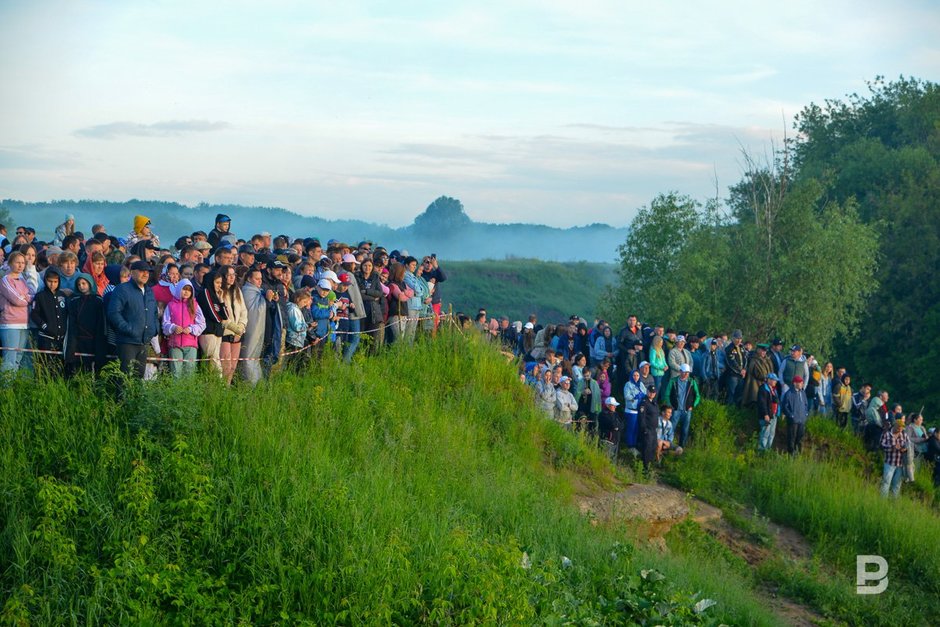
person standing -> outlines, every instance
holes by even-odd
[[[803,378],[797,374],[792,380],[792,387],[783,395],[782,412],[787,420],[788,452],[792,455],[801,451],[802,440],[805,433],[805,425],[808,418],[809,404],[803,387],[804,383]]]
[[[691,366],[687,363],[681,363],[678,378],[670,378],[664,394],[665,405],[673,409],[673,425],[677,433],[679,447],[685,448],[689,434],[693,407],[698,405],[701,399],[697,383],[691,376]]]
[[[153,291],[148,284],[152,269],[145,261],[137,261],[131,265],[131,280],[118,286],[114,289],[108,302],[107,313],[108,324],[115,332],[116,348],[122,372],[143,380],[146,366],[148,346],[159,330],[159,322],[157,314],[157,304]]]
[[[658,430],[660,415],[660,411],[656,402],[657,390],[655,385],[647,388],[647,393],[640,405],[638,411],[638,418],[640,434],[639,440],[642,445],[642,460],[646,471],[656,461],[658,450]]]
[[[772,450],[773,442],[775,435],[777,422],[780,412],[779,396],[777,390],[777,375],[771,372],[758,390],[757,401],[758,422],[760,431],[758,445],[758,451],[767,451]]]
[[[841,381],[836,391],[835,385],[832,400],[836,423],[843,429],[848,425],[849,417],[852,411],[853,401],[853,394],[851,384],[851,377],[849,373],[844,373],[841,377]]]
[[[748,355],[743,346],[743,333],[739,328],[732,332],[732,342],[725,350],[726,357],[727,401],[728,405],[735,405],[740,403],[740,399],[743,392],[743,383],[747,373]]]
[[[7,350],[2,350],[2,363],[0,371],[17,371],[23,361],[29,338],[28,323],[30,306],[35,296],[35,292],[28,284],[23,274],[26,267],[26,256],[18,251],[10,254],[7,263],[10,271],[0,279],[0,347]]]
[[[756,403],[759,389],[766,379],[768,375],[774,371],[772,359],[767,355],[769,346],[766,344],[758,344],[755,352],[750,360],[748,365],[743,397],[743,404],[748,407],[752,406]]]
[[[891,495],[895,498],[899,498],[901,485],[905,476],[905,467],[907,460],[909,441],[905,429],[905,421],[902,417],[895,421],[893,427],[882,434],[880,444],[885,456],[880,492],[883,497],[887,497],[890,489]]]

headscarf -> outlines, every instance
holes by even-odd
[[[92,257],[90,254],[86,259],[85,263],[82,268],[82,273],[90,276],[93,280],[92,282],[99,296],[103,296],[110,283],[109,279],[103,270],[101,274],[96,275],[93,270],[93,262]]]

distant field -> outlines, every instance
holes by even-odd
[[[594,316],[598,299],[606,286],[612,284],[616,277],[614,264],[579,262],[560,263],[529,259],[507,259],[475,261],[442,261],[442,266],[448,275],[448,281],[442,285],[444,303],[452,303],[455,311],[472,315],[483,305],[491,315],[507,315],[513,320],[525,320],[530,313],[536,313],[542,322],[561,321],[575,312],[589,319]]]

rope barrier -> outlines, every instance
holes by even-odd
[[[172,362],[183,362],[187,363],[200,362],[215,362],[215,358],[202,358],[186,359],[157,356],[146,358],[149,363]],[[7,351],[64,356],[64,351],[58,351],[43,349],[4,347],[0,347],[0,351]],[[286,357],[303,352],[321,343],[329,336],[320,337],[301,348],[280,352],[279,357]],[[334,331],[332,335],[367,335],[376,331],[399,325],[395,323],[389,323],[371,330],[349,331]],[[263,357],[239,357],[228,359],[218,359],[227,363],[232,362],[263,361]],[[411,321],[434,320],[436,316],[421,316],[417,317],[400,317],[404,321]],[[73,354],[78,357],[97,357],[93,354],[77,352]],[[452,317],[452,314],[442,314],[436,318],[442,319]],[[114,355],[107,355],[107,359],[119,359]]]

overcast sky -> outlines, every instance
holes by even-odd
[[[741,177],[741,146],[762,154],[791,127],[793,117],[804,105],[866,89],[864,82],[878,75],[940,79],[940,13],[937,2],[766,2],[633,2],[619,1],[330,2],[70,1],[2,0],[0,8],[0,197],[28,200],[72,199],[125,200],[131,198],[273,206],[325,217],[354,217],[396,226],[407,224],[439,194],[460,197],[473,220],[496,222],[535,222],[559,226],[603,222],[623,227],[657,193],[675,189],[703,200]]]

